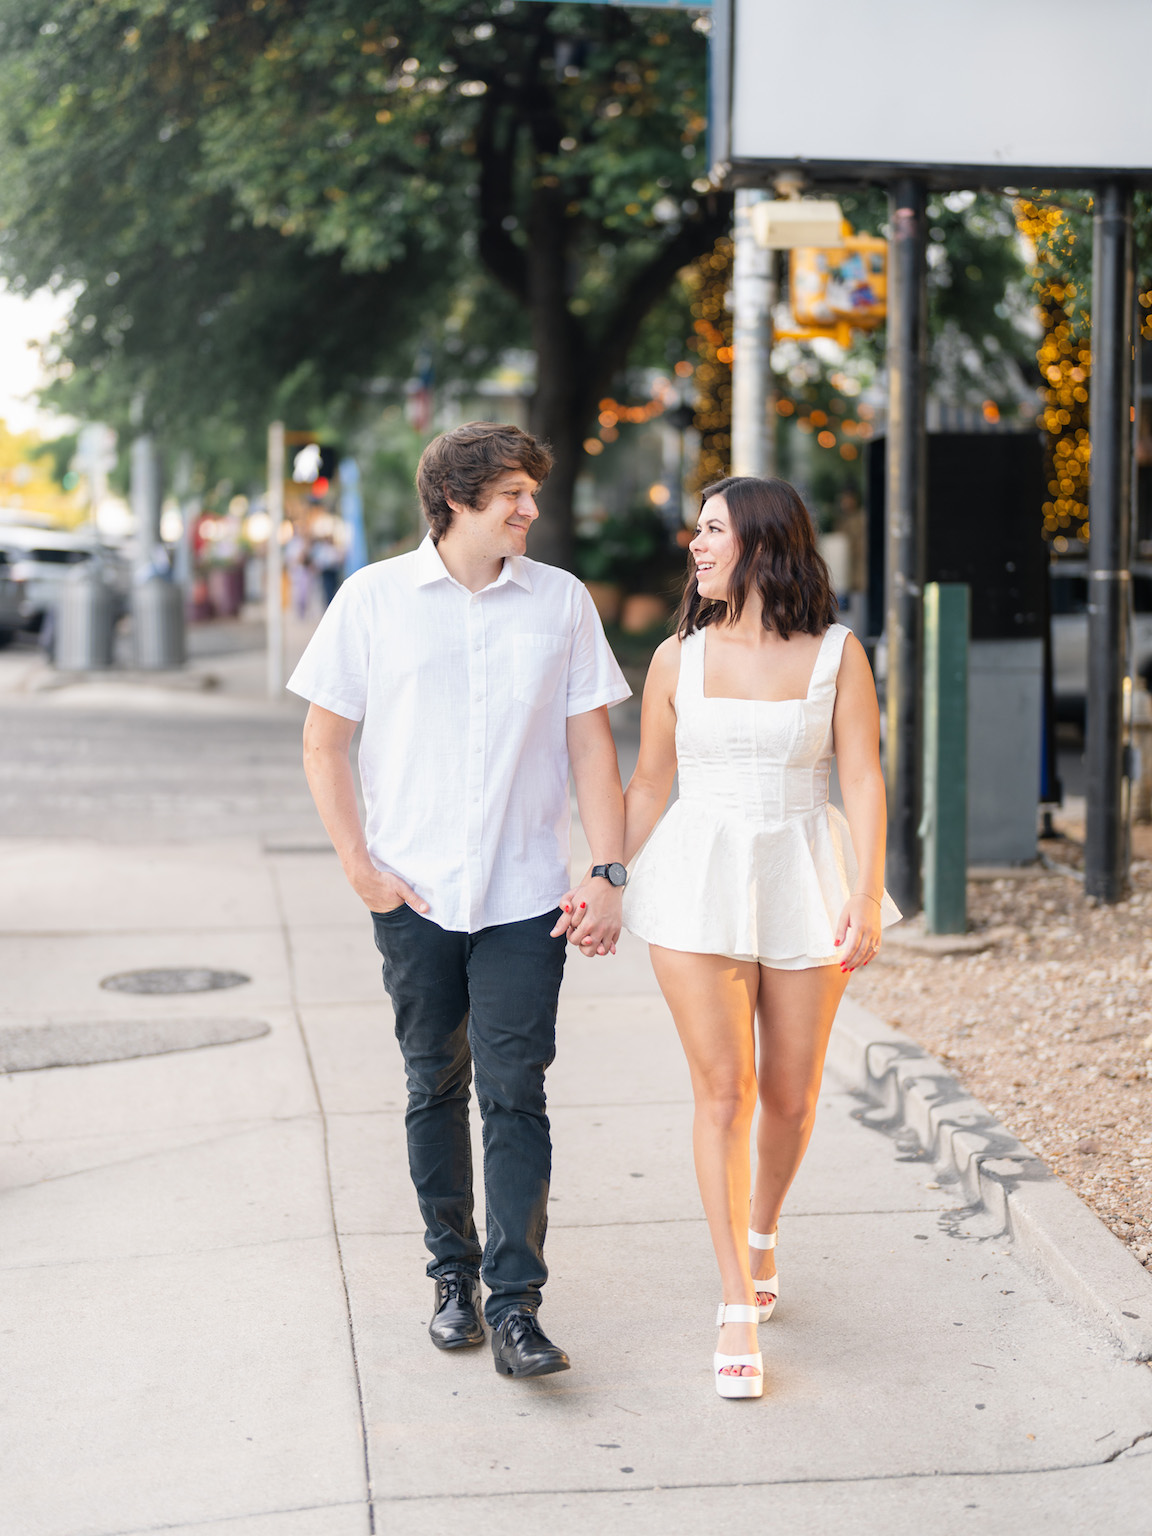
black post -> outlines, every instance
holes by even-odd
[[[927,311],[926,262],[926,185],[915,177],[903,177],[891,186],[887,325],[888,409],[886,480],[887,700],[886,778],[888,811],[886,884],[905,915],[911,916],[922,907],[919,836],[922,796],[922,753],[923,599],[926,534],[926,452],[925,429]]]
[[[1113,181],[1100,189],[1095,200],[1092,293],[1091,466],[1089,504],[1088,676],[1086,734],[1087,801],[1085,855],[1085,894],[1109,903],[1119,901],[1127,886],[1126,835],[1123,790],[1123,686],[1127,669],[1130,598],[1132,356],[1134,284],[1132,231],[1133,193],[1130,185]]]

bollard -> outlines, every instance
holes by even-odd
[[[1131,716],[1130,720],[1131,762],[1131,797],[1132,819],[1138,823],[1152,822],[1152,698],[1142,678],[1135,678],[1131,692],[1130,699]]]
[[[59,671],[78,671],[105,669],[111,666],[114,622],[114,597],[105,582],[81,568],[73,578],[62,583],[54,605],[53,663]]]
[[[927,933],[961,933],[966,932],[968,668],[970,593],[967,584],[927,583],[924,592],[924,809],[921,827],[924,912]]]
[[[160,670],[180,668],[185,663],[184,598],[182,587],[162,578],[154,578],[134,587],[132,597],[134,664],[140,670]]]

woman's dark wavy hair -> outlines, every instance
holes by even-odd
[[[775,478],[729,477],[702,490],[701,509],[710,497],[722,495],[740,548],[726,601],[703,599],[697,588],[694,562],[690,554],[686,585],[676,617],[676,631],[681,639],[713,623],[736,623],[754,585],[761,598],[764,627],[787,639],[792,632],[820,634],[836,621],[838,607],[828,568],[817,550],[811,518],[799,494],[788,482]]]

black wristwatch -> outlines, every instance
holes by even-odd
[[[618,888],[622,887],[627,883],[628,875],[626,868],[623,864],[616,862],[608,864],[594,865],[591,870],[591,876],[606,878],[613,886]]]

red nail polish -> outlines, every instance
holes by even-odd
[[[580,906],[582,910],[586,908],[586,903],[582,902],[581,902]]]

